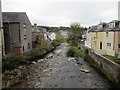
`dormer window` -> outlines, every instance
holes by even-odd
[[[98,29],[102,29],[103,27],[103,25],[99,25],[98,28]]]
[[[109,26],[109,28],[114,28],[115,27],[115,23],[110,23]]]

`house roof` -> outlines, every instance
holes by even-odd
[[[35,33],[40,33],[41,32],[38,27],[37,24],[34,24],[34,26],[32,26],[32,32]]]
[[[109,23],[118,23],[120,21],[118,20],[113,20]]]
[[[24,19],[23,17],[26,17],[29,20],[27,15],[26,12],[2,12],[2,15],[3,15],[3,22],[19,22]],[[29,21],[30,22],[30,21]]]
[[[91,26],[88,30],[88,32],[92,32],[96,31],[97,27],[97,25],[95,25]]]
[[[103,22],[97,25],[95,25],[91,27],[90,26],[89,32],[102,32],[115,31],[120,31],[119,25],[120,21],[116,20],[114,20],[108,23]],[[111,28],[109,28],[109,24],[111,23],[116,23],[115,27]],[[102,26],[104,27],[99,29],[98,26],[100,25],[104,25]]]

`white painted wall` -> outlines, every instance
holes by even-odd
[[[53,31],[52,33],[48,33],[48,36],[50,40],[55,40],[56,39],[56,35]]]
[[[47,35],[47,33],[44,33],[44,36],[45,40],[48,40]]]

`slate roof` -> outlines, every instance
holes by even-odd
[[[88,32],[102,32],[115,31],[120,31],[119,25],[120,21],[116,20],[114,20],[108,23],[103,22],[99,24],[97,25],[92,26],[90,27]],[[116,23],[116,26],[113,28],[109,28],[109,24],[111,23]],[[103,28],[98,29],[98,27],[99,25],[103,25]]]
[[[23,17],[27,17],[28,19],[27,14],[25,12],[2,12],[2,15],[3,15],[3,22],[20,22],[23,19]],[[29,19],[28,20],[29,20]]]
[[[93,25],[95,26],[91,26],[88,30],[88,32],[95,32],[97,28],[97,25]]]

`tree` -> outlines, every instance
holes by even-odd
[[[79,23],[75,23],[71,24],[69,32],[69,36],[68,41],[70,41],[71,45],[75,45],[75,46],[79,44],[80,40],[82,39],[82,35],[83,33],[86,29],[82,27],[81,27]]]

